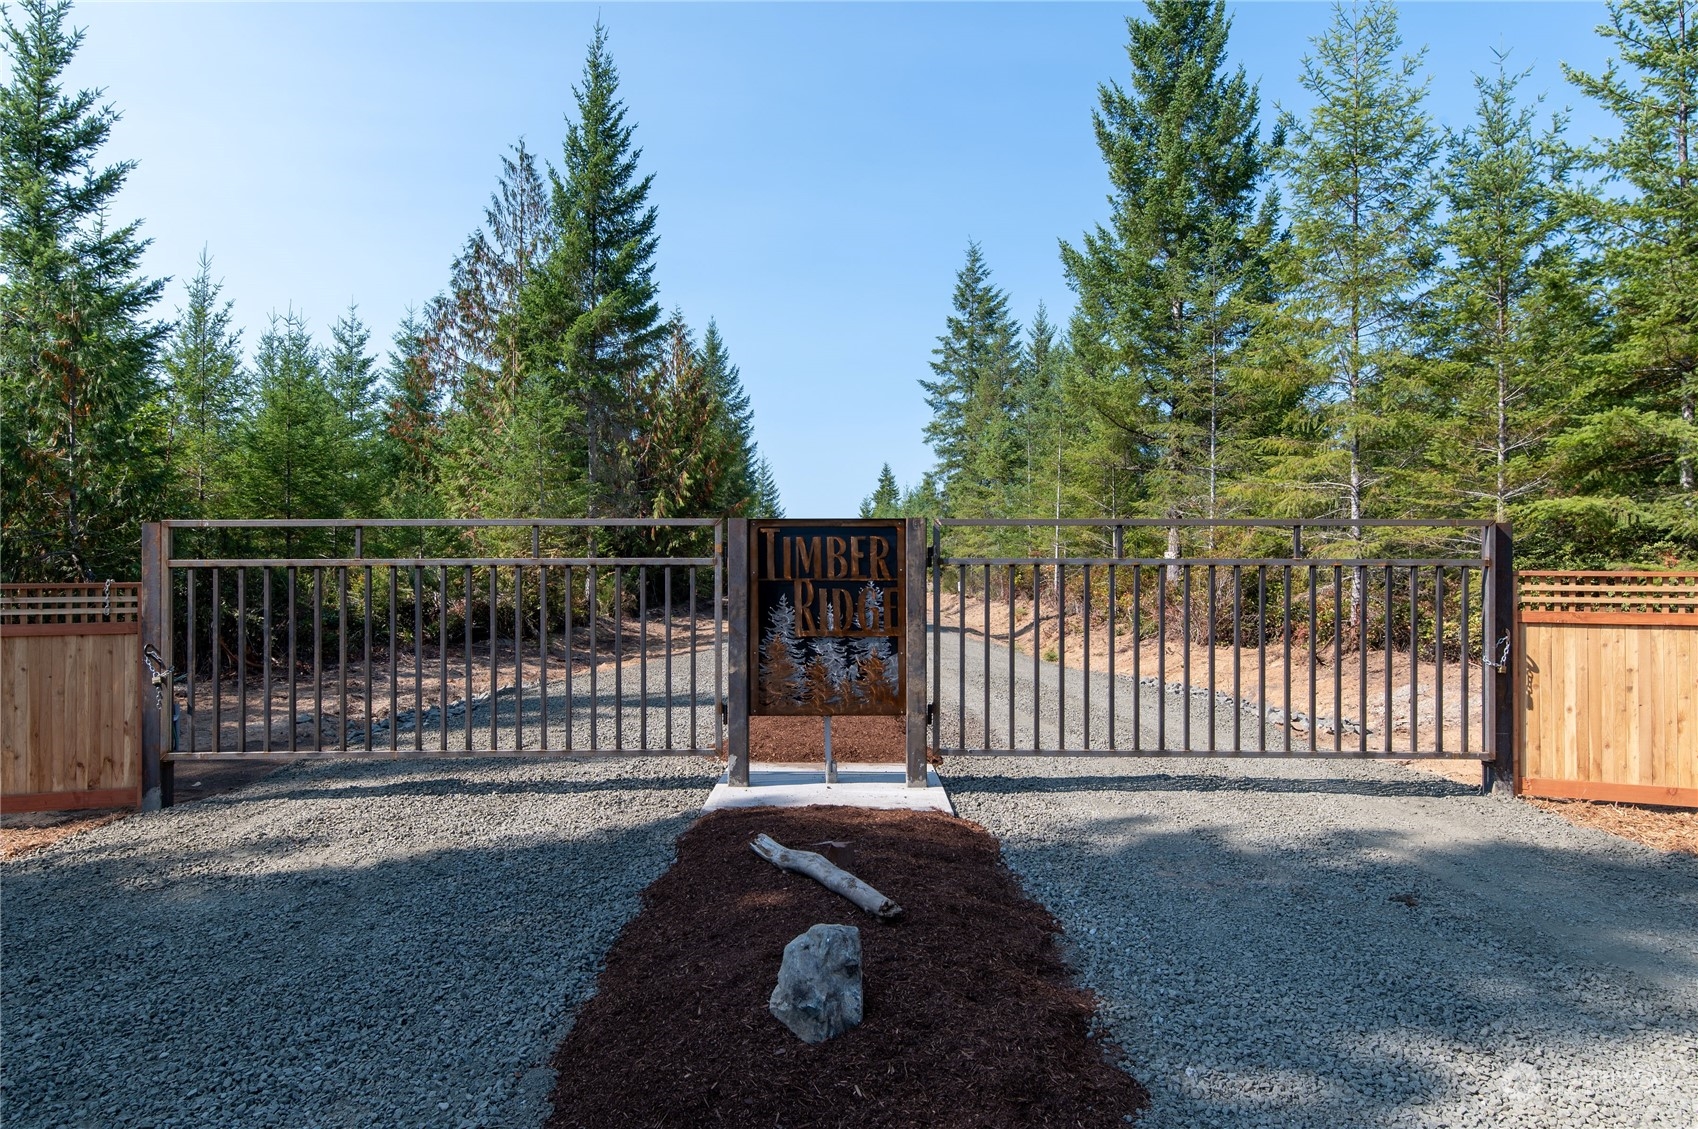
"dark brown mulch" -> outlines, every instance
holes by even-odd
[[[898,716],[845,716],[833,718],[833,752],[835,760],[845,763],[901,763],[906,757],[905,718]],[[749,719],[751,760],[760,762],[823,763],[823,717],[756,716]]]
[[[676,864],[644,892],[644,907],[611,949],[597,989],[556,1054],[553,1129],[635,1126],[890,1127],[1117,1126],[1148,1102],[1142,1086],[1111,1064],[1115,1051],[1087,1036],[1092,1003],[1088,993],[1071,986],[1049,912],[1021,895],[991,836],[974,824],[943,814],[814,807],[720,811],[705,816],[680,838]],[[809,1047],[769,1014],[767,1004],[786,943],[816,923],[852,923],[861,929],[865,993],[863,1024],[828,1043]],[[905,907],[901,922],[883,925],[809,879],[780,871],[751,852],[747,843],[760,831],[797,848],[830,839],[853,841],[855,874]]]

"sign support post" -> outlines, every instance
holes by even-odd
[[[750,672],[749,668],[751,617],[749,550],[749,519],[732,517],[728,522],[726,549],[728,647],[727,726],[727,783],[734,787],[749,787],[749,732]]]
[[[905,623],[905,653],[902,659],[902,676],[906,683],[906,784],[911,788],[927,787],[927,775],[925,762],[928,694],[926,663],[926,636],[924,594],[926,590],[926,555],[925,518],[907,518],[905,532],[905,558],[903,565],[905,591],[902,612]]]

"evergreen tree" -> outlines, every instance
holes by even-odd
[[[1598,497],[1598,504],[1642,525],[1635,539],[1653,543],[1663,536],[1684,544],[1685,554],[1698,547],[1698,190],[1692,150],[1698,115],[1698,6],[1687,0],[1617,0],[1609,5],[1610,22],[1599,30],[1620,55],[1601,76],[1568,69],[1569,79],[1621,121],[1619,136],[1596,142],[1588,163],[1621,189],[1621,195],[1574,198],[1602,250],[1618,340],[1587,392],[1589,410],[1553,443],[1568,488]]]
[[[1021,365],[1020,327],[1008,314],[1006,294],[989,282],[990,273],[978,243],[969,241],[965,263],[957,275],[952,312],[930,365],[936,380],[920,382],[933,415],[923,431],[938,458],[936,472],[948,513],[983,514],[1005,511],[1014,453],[1012,407]]]
[[[245,518],[331,518],[344,516],[350,478],[356,466],[357,455],[342,424],[342,407],[324,373],[320,354],[299,314],[274,317],[260,338],[254,361],[254,405],[243,429],[241,458],[235,480],[236,502]]]
[[[749,517],[762,503],[758,476],[761,462],[753,435],[753,411],[737,367],[731,363],[725,344],[715,322],[710,318],[697,359],[718,404],[718,432],[713,441],[727,452],[727,462],[721,474],[712,513]]]
[[[371,333],[358,316],[357,306],[351,303],[347,311],[332,324],[332,345],[323,358],[325,380],[339,407],[339,429],[353,459],[345,504],[348,512],[359,514],[375,513],[377,502],[386,491],[380,454],[383,438],[383,391],[375,357],[368,353]]]
[[[1080,297],[1070,333],[1077,375],[1076,398],[1090,409],[1092,460],[1112,478],[1098,503],[1116,512],[1136,498],[1145,509],[1175,516],[1215,516],[1218,506],[1223,431],[1235,418],[1228,405],[1233,361],[1251,326],[1249,307],[1269,289],[1265,251],[1273,231],[1273,200],[1262,192],[1270,149],[1258,138],[1259,97],[1243,73],[1223,74],[1229,25],[1222,1],[1150,0],[1147,20],[1127,19],[1131,88],[1102,85],[1093,122],[1113,188],[1111,220],[1061,252],[1067,279]]]
[[[409,308],[394,339],[388,366],[389,395],[383,412],[383,438],[387,456],[383,461],[390,478],[389,495],[385,509],[394,516],[409,517],[440,516],[440,503],[436,493],[438,461],[443,441],[441,389],[430,359],[430,348],[424,322]]]
[[[876,518],[892,518],[901,516],[901,499],[900,490],[891,467],[888,462],[882,465],[875,490],[860,505],[860,517],[865,519]]]
[[[232,302],[220,302],[221,283],[212,281],[210,259],[203,249],[196,273],[187,286],[187,307],[179,310],[175,328],[161,363],[168,380],[171,430],[169,458],[180,496],[184,497],[189,515],[209,518],[238,517],[229,507],[231,460],[246,390],[241,364],[240,331],[232,327]]]
[[[1519,105],[1515,94],[1523,75],[1509,73],[1500,54],[1496,75],[1476,77],[1477,108],[1474,126],[1450,135],[1442,188],[1448,216],[1440,230],[1447,252],[1434,293],[1433,378],[1444,413],[1429,449],[1439,490],[1427,499],[1430,508],[1485,514],[1506,522],[1520,500],[1551,490],[1547,448],[1581,354],[1594,345],[1594,323],[1581,288],[1572,237],[1559,200],[1568,165],[1560,149],[1560,119],[1547,133],[1534,130],[1535,105]]]
[[[737,456],[730,426],[723,416],[720,392],[703,366],[681,316],[675,315],[669,324],[669,348],[662,361],[647,371],[637,385],[637,407],[645,423],[634,439],[630,457],[645,504],[641,514],[658,518],[695,517],[715,514],[725,472]]]
[[[599,513],[637,505],[630,469],[620,464],[619,452],[628,451],[637,424],[629,411],[631,384],[662,352],[667,333],[657,301],[654,270],[656,211],[647,201],[653,175],[638,176],[641,150],[632,146],[634,126],[626,124],[626,108],[618,96],[618,74],[607,46],[607,31],[598,21],[579,85],[574,87],[577,117],[568,123],[561,171],[550,169],[550,214],[556,238],[544,266],[528,284],[522,298],[526,338],[538,369],[550,373],[556,395],[572,403],[584,420],[582,458],[591,506]]]
[[[107,213],[135,163],[94,164],[119,114],[93,89],[67,95],[60,81],[82,41],[82,32],[67,26],[68,0],[20,0],[21,23],[0,14],[10,79],[0,91],[0,433],[0,523],[4,544],[0,577],[8,581],[83,580],[136,575],[138,521],[160,515],[170,486],[164,452],[168,424],[165,397],[153,370],[167,327],[147,320],[164,283],[142,277],[137,269],[147,242],[138,236],[139,223],[112,225]]]
[[[1428,281],[1435,255],[1432,222],[1437,200],[1432,168],[1438,138],[1423,107],[1427,84],[1417,78],[1423,55],[1402,56],[1395,8],[1376,0],[1355,7],[1335,6],[1332,23],[1304,60],[1301,84],[1316,100],[1307,117],[1284,116],[1291,143],[1282,162],[1291,194],[1291,232],[1280,265],[1289,294],[1269,331],[1284,337],[1285,355],[1294,367],[1306,367],[1318,439],[1274,463],[1273,478],[1309,486],[1324,509],[1351,518],[1396,514],[1429,483],[1398,481],[1419,464],[1426,404],[1410,400],[1415,301]]]
[[[757,457],[753,469],[753,501],[750,511],[750,517],[771,518],[783,518],[785,513],[779,488],[774,474],[768,461],[763,457]]]

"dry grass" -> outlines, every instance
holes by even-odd
[[[4,825],[0,827],[0,861],[13,859],[43,848],[70,836],[108,824],[122,818],[129,813],[125,811],[90,813],[36,813],[8,816]]]
[[[1558,815],[1577,825],[1603,831],[1661,851],[1698,855],[1698,811],[1660,807],[1575,800],[1557,800],[1538,798],[1526,798],[1529,803]]]

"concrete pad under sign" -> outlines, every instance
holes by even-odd
[[[731,787],[724,775],[712,790],[704,806],[704,811],[761,806],[788,807],[824,805],[907,810],[929,810],[954,814],[953,806],[936,772],[928,766],[926,788],[908,788],[902,764],[838,764],[838,783],[825,784],[822,764],[751,764],[749,787]]]

